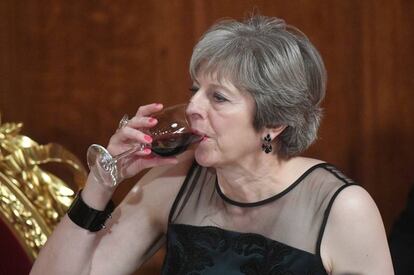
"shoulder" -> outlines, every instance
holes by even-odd
[[[321,246],[321,254],[325,267],[335,274],[343,272],[347,273],[376,274],[393,274],[391,261],[384,227],[379,211],[374,201],[365,189],[354,184],[343,189],[337,196],[332,206],[327,223]]]
[[[328,222],[333,227],[338,227],[347,224],[349,227],[358,222],[366,221],[366,219],[372,219],[373,221],[380,222],[380,225],[382,225],[380,214],[376,205],[374,201],[367,191],[361,187],[357,185],[350,185],[352,186],[347,186],[342,190],[338,194],[332,206],[332,207]]]
[[[334,192],[342,186],[346,185],[355,184],[353,180],[349,178],[333,165],[328,163],[321,160],[309,158],[302,157],[298,157],[292,161],[293,165],[290,166],[293,167],[294,174],[301,179],[306,177],[308,179],[314,184],[309,187],[320,188],[324,187],[324,191]]]
[[[333,165],[329,163],[322,160],[312,158],[302,157],[298,157],[297,159],[296,157],[296,161],[301,166],[304,171],[309,172],[314,170],[317,168],[322,168],[321,170],[326,171],[325,175],[330,174],[343,183],[350,184],[355,184],[355,183],[352,179],[348,178],[345,174]]]

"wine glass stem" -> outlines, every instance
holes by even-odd
[[[113,157],[111,161],[115,164],[121,159],[128,156],[133,153],[143,150],[146,146],[147,145],[141,144],[137,144],[139,145],[135,145],[131,148],[124,152],[117,155]]]

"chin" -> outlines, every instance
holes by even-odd
[[[204,167],[210,167],[214,166],[215,162],[213,159],[212,154],[212,153],[205,150],[199,150],[199,148],[198,147],[195,151],[194,157],[198,164]]]

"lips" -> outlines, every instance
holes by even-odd
[[[202,132],[198,130],[194,129],[192,129],[192,133],[203,138],[201,139],[204,140],[208,138],[209,138],[209,136]]]

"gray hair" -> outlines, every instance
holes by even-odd
[[[262,16],[254,16],[243,22],[232,20],[224,20],[214,25],[207,31],[196,45],[190,63],[190,75],[194,80],[198,73],[214,74],[221,82],[224,78],[231,81],[238,89],[249,92],[255,101],[256,107],[253,123],[254,128],[258,131],[266,127],[286,126],[283,132],[278,136],[276,153],[281,157],[288,158],[299,154],[309,147],[316,138],[322,114],[320,104],[325,95],[326,81],[326,72],[321,56],[306,36],[296,28],[287,24],[281,19]]]

